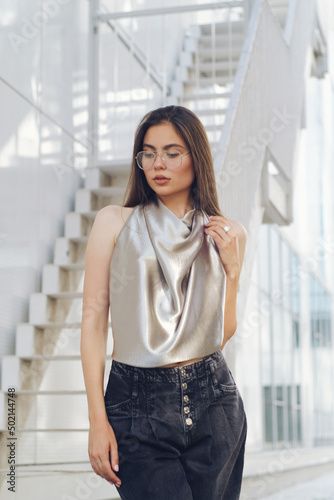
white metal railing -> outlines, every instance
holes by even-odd
[[[122,5],[121,10],[109,12],[99,0],[91,0],[90,5],[91,25],[90,29],[89,98],[89,142],[91,146],[89,166],[95,166],[102,160],[114,160],[118,158],[130,158],[134,131],[140,118],[149,110],[173,102],[177,103],[182,101],[182,93],[193,93],[200,94],[206,83],[211,92],[231,91],[228,84],[232,81],[236,70],[237,61],[234,52],[233,40],[237,34],[237,26],[243,25],[247,22],[250,9],[249,4],[250,0],[240,0],[126,10],[126,5]],[[210,48],[210,62],[200,61],[198,44],[200,33],[197,28],[205,22],[211,32],[206,34]],[[222,57],[222,50],[218,51],[219,45],[225,50],[224,61],[219,61],[218,57]],[[244,28],[239,35],[239,47],[243,40]],[[219,33],[218,24],[223,24],[226,31]],[[213,141],[218,141],[217,133]]]

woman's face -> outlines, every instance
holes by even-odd
[[[188,154],[182,158],[181,166],[176,170],[171,170],[164,165],[161,159],[160,155],[158,155],[153,166],[148,170],[144,170],[145,177],[150,187],[161,197],[177,194],[184,192],[187,198],[195,177],[193,166],[192,155]],[[161,124],[150,127],[145,134],[143,142],[143,151],[150,151],[162,153],[162,151],[173,150],[179,151],[183,155],[189,151],[186,144],[180,135],[176,131],[174,127],[171,123],[161,123]],[[163,176],[168,178],[169,180],[163,183],[159,184],[157,180],[153,180],[157,176]]]

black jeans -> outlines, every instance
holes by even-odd
[[[119,476],[123,484],[118,490],[122,500],[239,500],[242,477],[247,426],[243,403],[234,380],[221,351],[214,353],[193,364],[169,368],[140,368],[113,361],[105,395],[105,403],[108,419],[116,435],[119,457]]]

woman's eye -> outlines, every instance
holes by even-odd
[[[143,156],[148,159],[152,159],[154,156],[155,155],[151,152],[144,152],[144,155]]]
[[[167,153],[167,157],[173,159],[177,157],[178,155],[178,153]]]

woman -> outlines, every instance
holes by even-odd
[[[203,126],[195,114],[182,106],[167,106],[148,113],[139,124],[135,138],[132,166],[124,206],[109,205],[98,212],[91,231],[86,252],[81,348],[82,362],[88,401],[90,426],[88,451],[93,470],[100,476],[116,486],[123,500],[167,500],[239,499],[247,425],[242,400],[221,351],[236,329],[236,297],[246,242],[246,231],[240,222],[225,218],[219,210],[210,146]],[[104,395],[104,377],[109,307],[111,314],[113,341],[112,364],[106,391]]]

